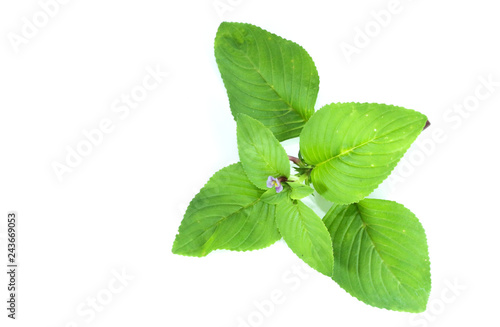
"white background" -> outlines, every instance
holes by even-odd
[[[19,213],[19,309],[17,322],[6,318],[6,273],[0,278],[1,326],[39,326],[64,327],[87,326],[245,326],[241,321],[251,322],[250,326],[433,326],[498,325],[498,259],[498,134],[500,94],[500,59],[498,7],[494,1],[460,1],[402,0],[389,23],[377,30],[373,13],[388,9],[390,0],[338,1],[243,0],[199,1],[66,1],[38,32],[16,47],[11,40],[22,36],[34,15],[43,21],[40,4],[34,1],[2,1],[0,5],[0,166],[1,263],[6,261],[6,211],[15,210]],[[351,297],[328,278],[312,271],[297,274],[294,267],[303,265],[282,241],[262,251],[239,253],[217,251],[202,259],[172,255],[171,246],[188,202],[215,171],[238,160],[234,125],[224,87],[213,56],[213,41],[218,25],[224,20],[253,23],[302,45],[315,60],[321,80],[317,109],[326,103],[351,101],[388,103],[415,109],[427,115],[432,123],[405,157],[406,166],[393,172],[401,178],[396,184],[385,182],[375,195],[402,203],[418,215],[428,235],[433,284],[427,313],[417,315],[372,308]],[[54,161],[64,165],[69,147],[74,148],[107,117],[115,128],[59,181],[53,169]],[[111,109],[113,103],[143,83],[149,66],[169,73],[126,118]],[[492,91],[462,116],[453,111],[455,105],[472,104],[481,78],[497,82]],[[348,60],[341,50],[343,42],[353,45],[358,29],[372,28],[368,43]],[[131,280],[120,283],[113,274],[125,273]],[[93,312],[87,304],[90,298],[100,298]],[[282,294],[279,304],[268,305],[274,294]],[[259,312],[257,303],[264,303],[266,316]],[[438,142],[432,138],[433,132],[444,134]],[[294,141],[286,145],[295,155]],[[217,12],[216,4],[227,4]]]

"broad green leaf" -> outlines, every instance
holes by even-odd
[[[223,249],[241,251],[253,250],[267,247],[281,238],[275,222],[275,206],[267,204],[260,200],[264,192],[256,187],[246,176],[241,164],[237,163],[224,168],[214,174],[208,182],[194,198],[187,209],[174,242],[172,251],[176,254],[201,257],[216,249]]]
[[[277,139],[281,141],[298,136],[305,122],[312,116],[319,88],[319,78],[313,60],[303,48],[295,43],[291,42],[251,24],[222,22],[218,30],[215,41],[215,56],[229,99],[231,110],[236,120],[239,113],[244,113],[260,121],[273,132]]]
[[[267,181],[269,176],[276,177],[284,176],[289,178],[290,172],[290,165],[287,154],[282,146],[274,136],[271,131],[258,121],[244,114],[239,114],[237,122],[237,137],[239,157],[248,178],[258,187],[262,189],[267,189]]]
[[[291,183],[286,183],[289,185],[291,189],[291,193],[290,198],[296,200],[298,200],[308,196],[314,193],[314,189],[311,188],[311,187],[301,183],[295,182],[289,182]]]
[[[421,312],[425,310],[431,287],[430,268],[426,238],[424,229],[413,213],[402,205],[392,201],[372,199],[365,199],[356,204],[346,205],[334,205],[325,216],[323,220],[330,233],[333,243],[334,258],[335,266],[333,278],[338,284],[353,296],[366,303],[376,307],[399,311],[414,312]]]
[[[404,154],[423,129],[427,120],[426,116],[416,111],[390,105],[363,103],[335,103],[322,107],[305,125],[300,138],[300,146],[301,154],[307,163],[315,166],[311,173],[311,179],[316,191],[329,200],[338,204],[347,204],[359,201],[370,194],[391,172]]]
[[[278,204],[282,201],[286,200],[290,197],[290,193],[291,193],[288,187],[284,186],[284,190],[279,193],[277,193],[275,188],[271,188],[266,191],[261,197],[261,200],[266,203],[271,204]]]
[[[333,264],[333,254],[331,238],[324,224],[314,211],[299,200],[293,201],[288,200],[279,202],[276,208],[276,222],[283,238],[292,251],[301,259],[314,269],[330,277],[332,276]]]

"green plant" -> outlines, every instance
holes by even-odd
[[[430,290],[430,267],[425,232],[417,218],[402,205],[392,201],[365,198],[384,180],[427,124],[427,116],[415,111],[390,105],[369,103],[331,103],[315,112],[314,108],[319,88],[319,77],[313,61],[306,51],[298,45],[250,24],[224,22],[219,27],[215,41],[215,57],[228,94],[231,110],[237,123],[237,139],[240,162],[217,171],[191,202],[186,212],[173,245],[173,254],[202,257],[217,249],[245,251],[265,248],[282,238],[297,256],[317,271],[331,278],[353,296],[372,306],[400,311],[420,312],[425,310]],[[300,200],[312,194],[314,190],[334,204],[323,219]],[[300,135],[300,151],[298,157],[288,156],[280,142]],[[292,176],[290,161],[297,173]]]

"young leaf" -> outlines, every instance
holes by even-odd
[[[290,165],[287,154],[279,142],[274,136],[271,131],[258,121],[244,114],[239,114],[237,122],[237,138],[239,157],[245,171],[249,179],[258,187],[262,189],[268,189],[267,182],[269,176],[276,177],[284,176],[289,178],[290,172]]]
[[[215,57],[229,98],[231,110],[236,120],[238,113],[244,113],[260,121],[273,132],[277,139],[281,141],[298,136],[305,122],[310,118],[313,113],[319,87],[319,76],[313,61],[306,51],[297,44],[250,24],[222,22],[218,30],[215,41]]]
[[[267,204],[260,200],[264,192],[256,187],[246,176],[241,164],[237,163],[224,168],[215,173],[191,202],[185,214],[174,242],[172,252],[176,254],[201,257],[216,249],[222,249],[244,251],[264,248],[274,243],[281,238],[275,223],[275,206]]]
[[[290,198],[296,200],[298,200],[308,196],[314,193],[314,190],[309,186],[296,182],[289,182],[291,183],[287,183],[291,188],[291,193]]]
[[[333,268],[333,254],[331,238],[324,224],[314,211],[299,200],[293,201],[288,200],[279,202],[276,208],[276,220],[279,230],[285,241],[290,248],[296,255],[310,266],[320,272],[330,277],[332,276]]]
[[[347,204],[359,201],[368,195],[387,177],[410,146],[425,126],[427,120],[426,116],[418,112],[400,107],[382,104],[358,103],[335,103],[322,107],[305,125],[300,138],[300,148],[302,156],[307,163],[315,166],[311,173],[311,180],[316,190],[327,199],[338,204]]]
[[[430,266],[425,232],[422,226],[414,214],[402,205],[392,201],[372,199],[364,199],[358,203],[349,205],[334,205],[325,216],[323,220],[330,233],[332,239],[335,258],[335,266],[333,278],[342,288],[363,302],[376,307],[399,311],[416,312],[421,312],[425,310],[431,286],[430,273]]]

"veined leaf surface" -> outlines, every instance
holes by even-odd
[[[352,295],[364,302],[376,307],[399,311],[416,312],[421,312],[425,310],[431,287],[430,272],[430,267],[426,237],[423,227],[413,213],[402,205],[392,201],[373,199],[363,199],[359,203],[348,205],[334,205],[325,216],[323,220],[330,233],[333,242],[333,246],[335,266],[333,278],[339,285]]]
[[[321,219],[315,212],[299,200],[293,201],[282,201],[277,205],[276,212],[276,222],[283,238],[292,251],[301,259],[314,269],[330,277],[332,276],[333,264],[333,252],[331,239],[329,233]]]
[[[322,107],[305,125],[300,138],[300,151],[305,161],[309,164],[315,166],[311,173],[311,179],[316,191],[329,200],[338,204],[347,204],[359,201],[369,195],[391,172],[404,154],[423,129],[427,120],[426,116],[416,111],[390,105],[367,103],[335,103]]]
[[[248,178],[258,187],[262,189],[267,189],[267,180],[269,176],[277,178],[283,176],[288,178],[290,174],[290,163],[287,155],[283,147],[268,128],[258,121],[244,114],[239,114],[237,122],[237,137],[239,157]]]
[[[300,46],[251,24],[222,22],[218,30],[215,41],[215,57],[228,94],[231,110],[236,120],[238,113],[244,113],[260,121],[273,132],[277,139],[281,141],[298,136],[305,122],[310,118],[313,113],[319,87],[319,76],[313,61],[306,51]]]
[[[247,177],[240,163],[237,163],[224,168],[216,172],[190,203],[179,228],[179,232],[175,239],[172,251],[176,254],[201,257],[216,249],[223,249],[241,251],[253,250],[267,247],[281,238],[275,223],[275,206],[261,201],[261,197],[264,191],[257,188]]]

